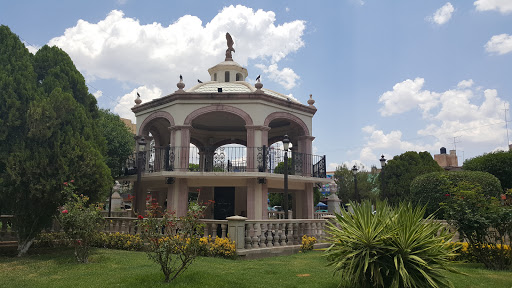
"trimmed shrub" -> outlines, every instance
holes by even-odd
[[[417,204],[421,206],[426,206],[426,215],[436,213],[436,218],[440,219],[444,219],[444,211],[440,209],[440,203],[445,201],[450,193],[450,190],[462,182],[477,184],[481,187],[485,195],[492,197],[497,197],[502,192],[500,182],[497,178],[490,174],[485,172],[471,171],[457,171],[455,172],[438,172],[430,173],[416,177],[412,182],[410,189],[412,197]]]
[[[501,183],[502,189],[504,190],[512,188],[512,151],[496,151],[472,158],[465,161],[464,160],[463,169],[466,170],[487,172],[498,178]]]
[[[122,250],[135,251],[139,251],[143,250],[144,245],[142,240],[139,235],[135,235],[120,233],[119,232],[113,233],[103,233],[102,231],[94,241],[93,246],[101,248],[117,249]]]
[[[396,208],[392,208],[384,202],[377,203],[377,209],[374,215],[371,201],[365,201],[360,204],[352,203],[353,213],[342,210],[342,214],[337,214],[334,223],[328,223],[328,241],[333,244],[326,250],[326,257],[336,272],[349,282],[350,287],[453,287],[452,283],[445,277],[444,270],[455,271],[448,266],[456,248],[444,244],[450,240],[453,234],[449,233],[443,224],[432,221],[432,215],[424,219],[425,208],[402,203]]]
[[[303,235],[302,240],[301,246],[300,248],[302,252],[310,251],[313,250],[314,246],[314,245],[317,241],[318,240],[314,237],[308,237],[307,235]]]

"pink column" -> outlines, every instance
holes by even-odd
[[[247,151],[247,156],[246,154],[247,160],[247,172],[257,172],[257,168],[254,163],[255,163],[254,159],[255,155],[255,151],[254,150],[257,145],[255,142],[255,138],[254,136],[255,132],[254,130],[254,126],[252,126],[246,125],[247,135],[247,145],[246,143]]]
[[[177,125],[173,126],[180,135],[180,143],[179,143],[181,147],[176,151],[178,158],[179,156],[179,161],[174,162],[179,166],[174,168],[178,171],[188,171],[189,160],[190,142],[190,129],[193,127],[189,125]]]
[[[306,183],[305,186],[304,192],[302,212],[302,216],[307,219],[313,219],[313,210],[314,206],[313,199],[313,183]]]
[[[179,191],[176,191],[179,193],[178,200],[178,204],[177,215],[178,217],[183,216],[185,216],[188,210],[188,186],[187,179],[179,179]]]
[[[252,220],[256,219],[255,202],[255,196],[256,192],[255,189],[257,184],[258,186],[256,179],[247,179],[247,206],[246,204],[247,210],[247,218]]]
[[[313,163],[312,162],[312,141],[316,138],[312,136],[299,136],[298,140],[299,144],[299,151],[297,152],[303,153],[303,165],[304,165],[302,170],[303,174],[303,176],[310,177],[312,171],[311,171]]]
[[[268,208],[267,210],[268,203],[267,201],[268,197],[268,186],[265,182],[265,184],[258,184],[261,185],[262,193],[262,218],[260,219],[268,219]]]

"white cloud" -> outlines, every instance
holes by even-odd
[[[285,11],[288,12],[290,11],[290,8],[289,7],[285,7]]]
[[[451,19],[452,13],[453,13],[455,9],[454,8],[450,2],[447,2],[447,3],[437,10],[433,15],[426,18],[429,22],[435,23],[439,25],[442,25],[446,23]]]
[[[508,0],[478,0],[474,2],[474,6],[476,6],[476,10],[479,11],[487,11],[496,10],[504,14],[507,13],[512,12],[512,1]]]
[[[327,171],[335,171],[337,167],[341,166],[341,164],[337,163],[336,163],[332,162],[334,163],[329,163],[327,167]]]
[[[100,90],[95,91],[97,92],[92,93],[95,97],[96,99],[100,98],[103,94],[104,93]]]
[[[145,86],[141,86],[124,95],[120,98],[118,104],[114,107],[113,112],[118,114],[120,117],[132,120],[133,123],[137,123],[136,122],[135,116],[131,109],[135,104],[134,102],[137,97],[137,91],[141,97],[142,103],[148,102],[154,99],[162,97],[162,90],[157,87],[153,87],[149,88]]]
[[[474,83],[472,79],[460,81],[455,89],[438,92],[423,90],[424,79],[418,77],[414,80],[407,80],[396,84],[393,90],[383,94],[379,101],[385,105],[381,109],[382,116],[388,116],[415,109],[423,110],[423,113],[430,112],[429,117],[423,117],[424,127],[408,140],[403,138],[402,132],[398,129],[388,132],[378,129],[375,124],[362,127],[362,131],[368,135],[366,143],[359,152],[360,160],[364,162],[376,163],[382,152],[389,160],[391,155],[396,155],[409,151],[427,151],[436,154],[441,146],[453,148],[453,137],[457,137],[457,147],[460,163],[465,152],[471,154],[484,145],[488,150],[503,144],[506,133],[504,119],[504,109],[510,106],[510,103],[498,97],[498,92],[492,88],[483,90]],[[395,107],[391,104],[407,101],[405,105]]]
[[[512,35],[505,34],[501,34],[499,35],[495,35],[485,44],[485,48],[487,52],[492,53],[496,53],[500,55],[501,55],[512,52]]]
[[[474,101],[478,99],[471,90],[450,90],[443,92],[440,101],[442,103],[439,112],[434,118],[435,121],[427,125],[425,128],[418,131],[418,135],[433,135],[440,139],[456,136],[460,136],[465,143],[488,143],[486,144],[500,143],[506,133],[503,112],[504,107],[508,107],[509,103],[499,98],[496,90],[492,89],[486,89],[483,96],[484,100],[480,105]]]
[[[472,87],[472,86],[474,83],[472,79],[468,79],[470,80],[464,80],[460,81],[457,85],[457,87],[461,89],[468,88]]]
[[[424,78],[417,78],[413,80],[408,79],[402,82],[395,84],[392,91],[388,91],[382,94],[379,98],[379,103],[383,103],[384,107],[379,110],[382,116],[389,116],[406,112],[419,106],[424,111],[424,116],[434,107],[438,105],[439,93],[433,93],[427,90],[422,90],[424,82]]]
[[[285,89],[289,90],[296,86],[296,82],[300,77],[290,68],[284,68],[280,71],[277,64],[272,64],[268,66],[261,64],[256,64],[255,66],[261,69],[264,73],[268,74],[268,77],[272,80],[282,85]]]
[[[184,75],[185,82],[190,81],[188,86],[195,84],[196,79],[209,79],[207,69],[222,61],[225,55],[226,44],[225,33],[230,31],[235,43],[234,60],[246,67],[249,59],[270,63],[269,74],[286,87],[292,87],[298,76],[289,68],[277,70],[277,63],[291,53],[296,51],[304,45],[302,38],[305,27],[305,21],[297,20],[276,25],[276,14],[271,11],[255,10],[238,5],[226,7],[209,22],[205,24],[197,16],[185,15],[165,28],[161,23],[141,24],[137,19],[126,17],[122,11],[113,10],[102,20],[97,23],[90,23],[84,20],[79,20],[76,26],[66,29],[64,35],[51,39],[49,44],[58,46],[68,53],[81,72],[89,78],[115,79],[140,85],[154,85],[166,91],[172,90],[180,74]]]

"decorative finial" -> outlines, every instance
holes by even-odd
[[[142,102],[140,98],[140,95],[137,91],[137,99],[136,97],[135,102],[136,106],[140,105]]]
[[[226,56],[225,61],[233,61],[231,52],[235,52],[235,50],[233,47],[234,42],[230,34],[228,33],[226,33],[227,46],[228,46],[227,50],[226,51]]]
[[[177,93],[179,93],[186,92],[182,89],[185,87],[185,83],[183,82],[183,78],[181,74],[180,75],[180,80],[177,84],[178,90],[174,92]]]
[[[260,76],[262,75],[258,75],[256,79],[256,81],[255,88],[258,89],[254,92],[263,93],[261,90],[261,89],[263,86],[263,85],[260,80]]]
[[[310,94],[310,99],[306,102],[308,103],[310,107],[313,107],[317,108],[314,106],[315,100],[312,99],[312,94]]]

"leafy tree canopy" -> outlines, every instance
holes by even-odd
[[[355,192],[355,188],[354,177],[353,173],[349,167],[345,163],[341,166],[337,167],[337,168],[334,174],[334,179],[337,185],[338,192],[338,196],[343,202],[347,203],[350,201],[356,201]],[[360,166],[357,175],[356,173],[357,181],[358,192],[362,200],[363,199],[369,199],[373,201],[377,199],[379,192],[377,178],[377,174],[373,172],[364,171],[364,166]]]
[[[381,199],[388,199],[389,204],[396,205],[402,201],[411,201],[410,192],[410,187],[411,183],[417,176],[433,172],[440,172],[445,171],[437,163],[428,152],[419,152],[409,151],[395,157],[387,163],[381,171],[379,176],[380,188],[380,195]]]
[[[418,176],[412,181],[410,189],[412,202],[426,207],[426,213],[431,214],[437,212],[437,218],[444,219],[444,210],[439,210],[440,206],[440,203],[445,202],[450,195],[450,191],[460,183],[464,182],[473,185],[477,185],[482,188],[484,195],[488,197],[498,197],[501,191],[500,183],[498,179],[489,173],[476,171],[458,171],[454,172],[434,172]]]
[[[122,168],[125,161],[133,152],[134,148],[134,139],[132,133],[122,121],[118,115],[114,114],[107,110],[100,109],[98,122],[100,130],[108,143],[105,160],[107,165],[110,169],[112,178],[116,178],[122,175]]]
[[[489,153],[469,159],[464,162],[463,167],[464,170],[478,171],[487,172],[497,177],[500,181],[502,189],[506,190],[512,188],[512,151],[498,151],[496,152]]]

